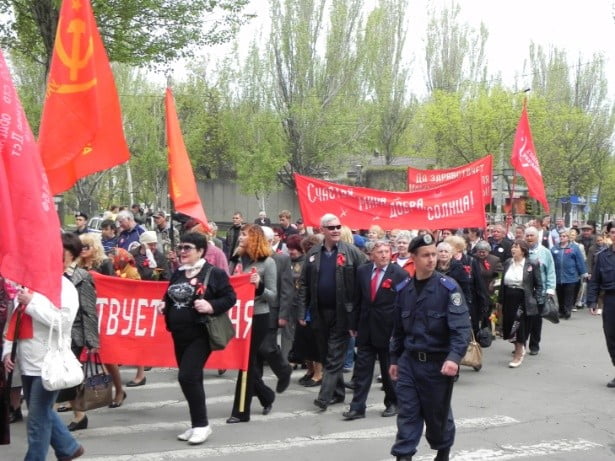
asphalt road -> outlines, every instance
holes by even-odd
[[[480,373],[464,367],[453,394],[453,408],[457,424],[457,436],[451,459],[459,461],[506,460],[609,460],[615,458],[615,404],[615,390],[604,386],[615,374],[605,347],[600,317],[592,317],[585,309],[558,325],[544,324],[542,350],[538,356],[527,356],[519,369],[510,369],[507,365],[511,358],[512,345],[500,339],[484,352],[484,365]],[[348,405],[333,405],[324,413],[317,412],[312,403],[318,389],[301,387],[296,382],[304,373],[300,370],[294,371],[292,384],[284,394],[278,396],[271,413],[263,417],[257,399],[253,403],[252,422],[232,425],[224,424],[231,410],[236,371],[218,378],[216,371],[206,370],[205,384],[212,435],[205,444],[193,447],[176,440],[176,435],[188,427],[188,410],[177,383],[174,369],[155,369],[147,373],[147,385],[127,390],[129,396],[122,408],[97,410],[89,413],[89,428],[75,433],[87,452],[81,459],[93,461],[130,460],[136,461],[217,459],[223,460],[363,461],[391,460],[390,451],[396,432],[395,418],[382,418],[379,413],[384,409],[379,383],[372,387],[366,419],[344,422],[341,415]],[[12,445],[0,447],[0,461],[23,459],[26,447],[24,422],[12,425]],[[431,460],[435,456],[423,439],[414,460]],[[127,381],[134,376],[133,368],[122,367],[122,374]],[[268,370],[266,379],[275,387],[275,379]],[[50,451],[49,460],[56,459]]]

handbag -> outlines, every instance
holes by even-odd
[[[54,329],[55,321],[52,321],[49,331],[47,350],[41,368],[41,378],[43,387],[49,391],[54,391],[76,386],[82,382],[84,377],[82,366],[69,347],[65,346],[65,343],[62,328],[62,322],[61,317],[58,321],[57,335],[54,343]]]
[[[208,334],[209,346],[212,351],[223,350],[235,335],[235,330],[227,313],[225,312],[218,315],[207,315],[204,320],[205,328]],[[205,274],[202,286],[206,289],[210,277],[212,266],[209,266]],[[205,291],[198,297],[204,297]]]
[[[541,313],[541,317],[555,324],[559,323],[559,308],[555,296],[548,295]]]
[[[461,365],[469,366],[473,368],[477,373],[482,367],[482,350],[480,344],[476,340],[476,339],[472,330],[471,335],[472,335],[466,353],[461,361]]]
[[[486,348],[490,347],[491,344],[493,339],[491,328],[487,327],[484,327],[479,330],[477,334],[476,339],[482,348]]]
[[[85,364],[85,377],[82,384],[78,386],[75,399],[72,404],[73,408],[78,411],[86,411],[109,406],[112,402],[112,378],[110,374],[106,373],[102,365],[99,354],[88,352]]]

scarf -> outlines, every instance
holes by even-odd
[[[206,262],[205,259],[201,258],[193,265],[188,264],[184,264],[179,267],[178,270],[182,271],[186,271],[186,276],[187,278],[191,278],[195,276],[202,268]]]

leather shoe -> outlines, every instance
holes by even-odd
[[[340,403],[344,403],[345,398],[340,396],[334,396],[328,403],[328,405],[332,405]]]
[[[390,417],[394,416],[398,414],[398,410],[396,406],[397,405],[392,404],[388,406],[387,406],[385,410],[382,412],[381,416],[384,417]]]
[[[272,408],[272,404],[269,404],[263,408],[262,413],[263,415],[267,415],[271,412]]]
[[[328,405],[327,402],[326,402],[318,398],[313,401],[314,405],[318,407],[321,410],[326,410]]]
[[[21,406],[16,409],[12,409],[12,407],[9,411],[9,423],[11,424],[17,422],[23,421],[23,415],[21,410]]]
[[[615,388],[615,377],[614,379],[608,382],[607,385],[608,388]]]
[[[76,430],[87,429],[88,425],[88,420],[87,415],[84,415],[84,416],[80,421],[76,422],[73,421],[69,423],[67,427],[70,432],[71,430],[71,432]]]
[[[277,383],[276,390],[277,393],[283,393],[288,387],[289,386],[292,373],[292,367],[289,365],[286,372],[283,376],[279,378]]]
[[[142,386],[146,384],[146,377],[144,377],[141,381],[137,382],[136,382],[133,380],[129,381],[126,385],[128,387],[133,387]]]
[[[412,456],[397,456],[396,459],[398,461],[412,461]]]
[[[58,461],[70,461],[77,458],[81,456],[85,453],[84,447],[80,444],[78,448],[71,456],[67,457],[60,457],[59,456]]]
[[[313,387],[320,386],[322,383],[322,379],[316,380],[315,380],[311,378],[302,385],[305,387]]]
[[[232,424],[244,422],[249,422],[249,419],[242,419],[234,416],[230,416],[226,421],[227,424]]]
[[[127,394],[124,390],[123,395],[123,396],[119,402],[117,401],[112,401],[112,402],[109,406],[109,408],[117,408],[121,407],[124,401],[127,397]]]
[[[311,379],[312,381],[313,374],[307,373],[302,377],[298,381],[299,384],[305,386]]]
[[[531,356],[535,356],[539,354],[539,351],[537,350],[530,350],[529,355]]]
[[[350,409],[352,410],[347,411],[342,414],[345,420],[353,420],[363,418],[365,418],[365,412],[361,412],[354,410]]]
[[[444,448],[446,449],[441,449],[437,451],[437,455],[434,459],[434,461],[449,461],[450,449],[451,448]]]
[[[355,382],[354,381],[350,381],[348,382],[344,382],[344,386],[348,389],[353,390],[355,390],[357,386]]]

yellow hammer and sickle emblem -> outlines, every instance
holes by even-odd
[[[86,26],[84,21],[80,19],[72,19],[69,23],[66,32],[72,36],[72,40],[71,55],[67,52],[60,33],[57,34],[56,43],[56,48],[57,54],[60,60],[69,70],[69,81],[77,82],[80,70],[84,69],[92,58],[94,51],[93,38],[89,37],[87,48],[82,57],[81,42],[81,36],[85,34],[86,30]],[[97,78],[93,78],[89,81],[74,83],[58,83],[54,81],[49,81],[49,91],[62,94],[72,93],[85,91],[97,84]],[[61,18],[58,24],[58,31],[60,31],[62,26]]]

